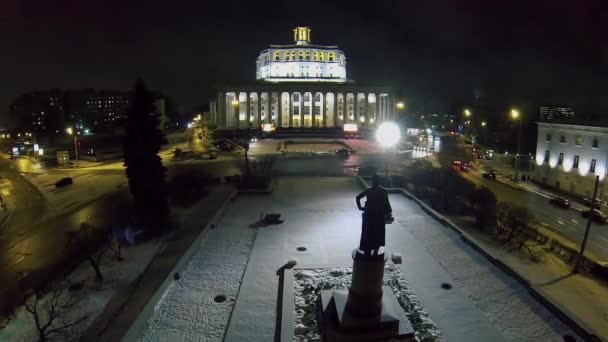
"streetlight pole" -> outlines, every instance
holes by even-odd
[[[239,102],[238,100],[234,100],[232,101],[233,109],[233,142],[236,143],[236,127],[238,120]]]
[[[511,114],[514,119],[518,120],[518,131],[517,148],[517,152],[515,158],[515,168],[514,181],[517,182],[519,181],[519,159],[521,144],[521,122],[522,120],[518,111],[512,108],[511,113]]]
[[[583,240],[581,246],[580,252],[579,252],[575,266],[572,273],[578,273],[580,268],[589,233],[591,224],[592,216],[590,212]],[[596,176],[596,178],[591,206],[592,211],[595,205],[597,192],[599,181],[599,176]]]
[[[74,145],[75,151],[76,163],[76,167],[79,168],[79,159],[78,142],[77,135],[74,135]]]

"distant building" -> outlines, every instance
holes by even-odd
[[[336,46],[315,45],[311,43],[311,30],[307,27],[298,27],[293,30],[293,43],[288,45],[272,45],[260,53],[256,62],[256,83],[220,85],[216,87],[216,99],[210,103],[210,123],[222,128],[242,128],[259,127],[265,124],[279,128],[300,127],[342,127],[347,124],[351,127],[373,127],[382,121],[394,119],[396,113],[394,96],[390,88],[381,86],[364,86],[347,79],[345,54]]]
[[[574,112],[572,108],[566,107],[554,107],[544,106],[540,108],[540,121],[549,121],[560,120],[574,117]]]
[[[538,133],[536,153],[536,166],[531,178],[542,184],[577,195],[591,198],[594,187],[595,175],[599,176],[601,183],[598,193],[598,198],[608,198],[608,194],[606,190],[607,180],[606,176],[608,164],[607,158],[608,152],[608,127],[604,126],[542,122],[538,122]]]
[[[10,112],[13,125],[17,129],[41,133],[63,131],[67,125],[73,125],[78,128],[87,127],[94,129],[113,123],[117,123],[126,118],[126,114],[129,106],[129,93],[125,92],[89,89],[83,90],[70,90],[66,91],[57,89],[46,91],[40,91],[30,92],[17,97],[11,105]]]
[[[62,91],[57,89],[46,91],[36,91],[23,94],[17,97],[10,106],[9,114],[12,126],[21,130],[30,131],[37,133],[47,132],[62,129],[66,121],[66,107],[64,101],[64,95]]]

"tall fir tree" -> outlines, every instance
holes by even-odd
[[[131,105],[127,115],[127,124],[123,147],[124,163],[131,193],[134,200],[135,213],[137,224],[149,234],[153,235],[161,232],[168,227],[169,209],[167,199],[168,187],[165,179],[166,171],[158,154],[162,144],[166,143],[166,139],[163,133],[159,128],[159,119],[155,111],[153,95],[147,90],[142,79],[138,77],[131,95]]]

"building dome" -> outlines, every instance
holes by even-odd
[[[346,58],[343,52],[336,46],[326,46],[310,44],[311,30],[307,27],[296,27],[293,31],[294,43],[289,45],[272,45],[261,52],[257,59],[256,66],[256,79],[260,81],[275,82],[346,82]]]

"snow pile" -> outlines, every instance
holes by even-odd
[[[346,289],[350,287],[352,272],[352,268],[330,268],[326,269],[294,269],[294,299],[295,303],[294,312],[294,341],[302,342],[321,341],[320,331],[317,322],[320,313],[317,306],[317,301],[321,290],[338,289]],[[384,279],[385,285],[390,286],[404,310],[415,331],[416,341],[443,341],[441,334],[427,312],[422,307],[415,295],[409,288],[408,283],[395,265],[385,265]]]

